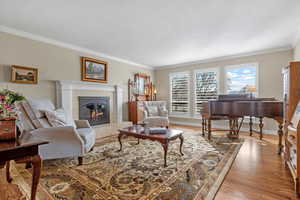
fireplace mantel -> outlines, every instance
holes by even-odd
[[[73,90],[81,90],[102,91],[106,91],[113,92],[114,94],[113,101],[113,105],[115,108],[114,110],[117,112],[115,121],[118,123],[122,123],[123,121],[122,112],[123,94],[123,90],[121,86],[117,85],[111,85],[89,82],[75,81],[57,80],[59,81],[55,81],[56,85],[56,91],[57,107],[65,108],[64,109],[67,114],[67,121],[71,121],[73,117],[73,99]]]

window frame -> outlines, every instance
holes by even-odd
[[[257,89],[256,93],[255,91],[256,97],[259,97],[259,89],[260,91],[259,84],[259,63],[255,62],[253,63],[247,63],[232,65],[228,65],[224,67],[224,91],[225,89],[224,93],[227,94],[228,94],[228,90],[227,77],[227,70],[230,69],[235,69],[248,66],[251,65],[249,66],[254,66],[256,69],[256,78],[255,85]]]
[[[215,72],[216,74],[217,90],[217,94],[220,94],[220,67],[213,67],[209,68],[197,69],[193,70],[193,83],[192,81],[193,87],[193,103],[192,101],[193,108],[192,112],[194,117],[197,118],[201,118],[201,114],[199,113],[197,113],[197,106],[196,89],[196,85],[197,83],[196,78],[196,74],[200,72]]]
[[[169,108],[170,116],[178,116],[182,115],[185,116],[185,117],[190,115],[191,113],[191,80],[192,76],[191,75],[191,71],[178,71],[180,72],[175,72],[169,73]],[[188,104],[187,108],[188,112],[184,113],[185,112],[173,112],[172,109],[172,78],[179,74],[188,74],[189,78],[188,77],[188,82],[187,86],[188,92],[187,97],[188,95]]]

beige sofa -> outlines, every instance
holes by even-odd
[[[71,157],[78,157],[79,164],[82,165],[82,157],[87,153],[92,150],[95,143],[96,134],[94,130],[89,125],[88,121],[84,120],[79,120],[71,122],[65,126],[59,127],[54,127],[51,125],[43,112],[46,110],[55,112],[55,107],[50,100],[29,100],[27,101],[20,102],[16,104],[19,121],[18,119],[18,126],[21,132],[21,139],[26,141],[39,140],[44,140],[49,142],[49,144],[40,146],[39,151],[40,155],[43,160],[49,159],[53,159]]]

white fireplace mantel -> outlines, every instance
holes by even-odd
[[[121,86],[115,85],[109,85],[98,83],[89,82],[75,81],[63,81],[59,80],[54,82],[56,82],[56,89],[57,107],[65,108],[63,109],[68,113],[67,118],[68,121],[71,121],[73,117],[73,112],[72,114],[73,108],[73,90],[85,90],[113,92],[114,93],[113,106],[115,106],[116,115],[116,119],[115,119],[117,123],[122,123],[123,121],[122,116],[123,90]]]

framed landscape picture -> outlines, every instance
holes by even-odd
[[[82,57],[82,80],[85,81],[98,82],[103,83],[107,83],[107,62],[90,58],[84,57]]]
[[[38,82],[38,69],[29,67],[19,66],[13,65],[11,68],[11,81],[15,83],[35,84],[39,83]]]

